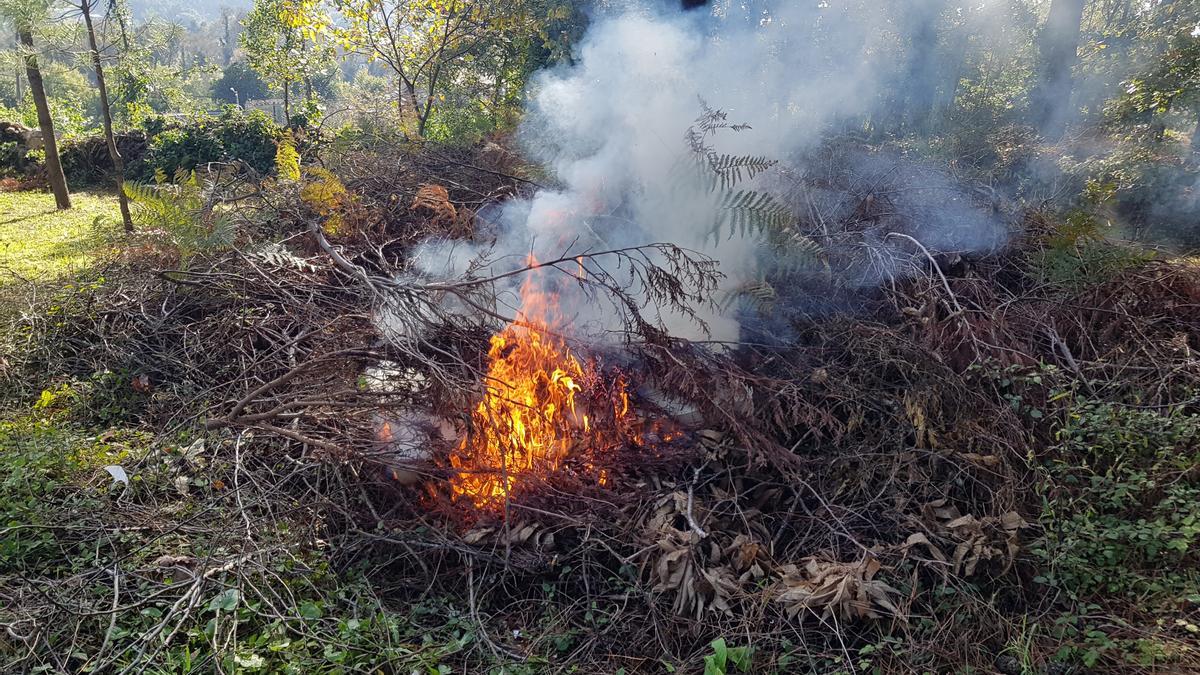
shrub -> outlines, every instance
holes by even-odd
[[[131,168],[130,177],[147,183],[159,172],[172,176],[181,171],[191,172],[209,163],[240,160],[261,174],[268,174],[274,169],[277,143],[282,137],[282,130],[262,111],[245,112],[234,106],[227,106],[219,117],[201,116],[180,124],[173,124],[170,118],[156,117],[148,119],[144,126],[150,138],[149,148],[142,162]]]
[[[1153,259],[1155,253],[1109,239],[1108,232],[1111,228],[1089,209],[1079,208],[1068,212],[1061,221],[1053,224],[1053,230],[1045,237],[1044,246],[1031,253],[1032,274],[1042,281],[1067,290],[1077,291],[1105,283],[1124,271]]]
[[[1171,414],[1083,399],[1071,405],[1058,432],[1057,454],[1046,468],[1053,497],[1047,499],[1042,519],[1045,535],[1034,553],[1042,558],[1046,572],[1040,580],[1077,598],[1101,595],[1127,597],[1145,607],[1157,601],[1169,603],[1183,595],[1200,591],[1200,479],[1195,467],[1200,464],[1200,417],[1178,413]]]

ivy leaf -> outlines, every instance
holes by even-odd
[[[300,616],[306,619],[313,620],[319,619],[323,617],[323,611],[318,604],[310,601],[306,601],[301,604],[299,610]]]
[[[240,599],[240,593],[235,587],[224,591],[212,599],[208,606],[209,611],[232,611],[238,606]]]

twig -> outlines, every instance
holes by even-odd
[[[688,486],[686,509],[686,518],[691,529],[702,539],[707,538],[708,534],[696,521],[693,515],[693,498],[694,488],[699,478],[700,468],[694,469],[694,475],[692,483]]]

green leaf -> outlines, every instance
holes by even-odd
[[[209,611],[232,611],[237,607],[240,599],[240,592],[235,588],[231,588],[224,591],[212,599],[208,606]]]
[[[318,604],[310,601],[306,601],[301,604],[299,610],[300,616],[306,619],[313,620],[319,619],[323,617],[323,611]]]

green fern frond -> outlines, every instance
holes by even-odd
[[[162,172],[156,173],[154,185],[125,182],[123,188],[132,205],[135,221],[145,229],[163,231],[185,260],[197,251],[217,249],[232,245],[236,236],[235,227],[229,217],[213,211],[209,197],[213,186],[200,184],[195,173],[186,171],[176,172],[175,182],[166,182]]]

